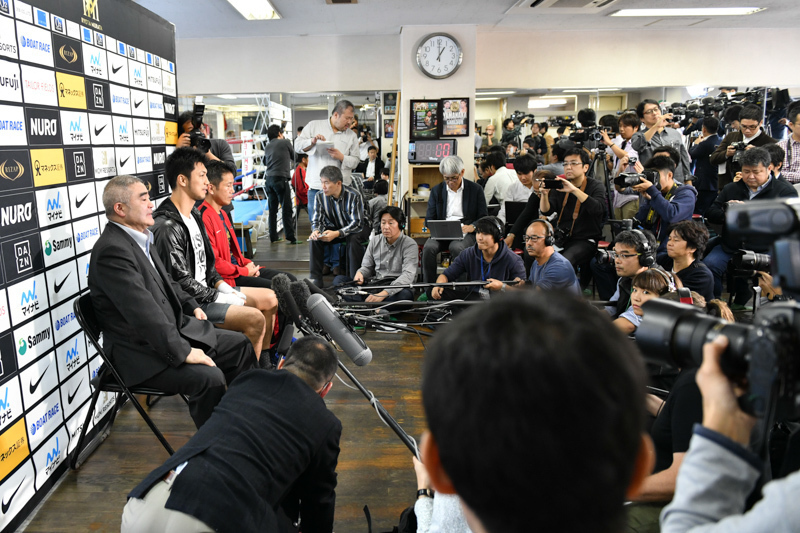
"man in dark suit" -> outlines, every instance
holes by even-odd
[[[698,194],[694,212],[703,216],[718,194],[718,168],[710,162],[709,158],[721,141],[717,133],[719,123],[718,119],[711,117],[704,117],[702,127],[702,135],[696,138],[688,150],[694,165],[695,186]]]
[[[444,241],[428,239],[424,245],[422,257],[423,279],[426,283],[436,282],[437,255],[441,249],[449,249],[452,262],[465,249],[473,247],[476,243],[474,221],[489,215],[483,189],[477,184],[464,178],[465,170],[463,161],[457,156],[447,156],[440,162],[439,169],[444,181],[431,189],[426,215],[426,223],[430,220],[460,220],[464,238],[460,240]]]
[[[330,344],[318,337],[306,336],[295,342],[274,372],[258,369],[246,373],[235,380],[210,419],[179,451],[153,472],[131,492],[123,513],[121,531],[125,533],[153,533],[179,531],[261,532],[294,531],[289,525],[300,517],[302,533],[331,533],[333,526],[336,478],[341,423],[326,407],[323,398],[330,389],[337,367],[337,357]]]
[[[356,172],[362,173],[364,177],[364,189],[372,189],[376,181],[381,179],[381,172],[384,167],[384,163],[378,156],[378,149],[374,146],[370,146],[368,150],[368,158],[364,161],[360,162],[356,169]]]
[[[763,146],[777,141],[761,129],[763,122],[763,111],[761,107],[750,104],[741,109],[739,116],[739,130],[727,134],[708,159],[712,165],[725,165],[725,171],[719,174],[718,185],[719,191],[734,180],[737,173],[741,171],[742,167],[740,160],[745,150]],[[737,150],[735,143],[744,143],[746,148]]]
[[[243,371],[254,366],[256,359],[250,342],[242,334],[215,329],[196,302],[170,278],[156,253],[152,253],[152,235],[147,228],[153,224],[152,206],[146,186],[140,179],[132,176],[118,176],[109,181],[103,193],[103,202],[109,222],[92,251],[88,283],[93,305],[104,335],[104,348],[128,386],[143,385],[169,392],[188,394],[190,414],[198,428],[206,421],[224,393],[226,384]]]

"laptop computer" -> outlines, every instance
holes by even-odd
[[[513,225],[524,210],[527,205],[528,201],[505,201],[505,207],[506,223]]]
[[[461,222],[458,220],[427,220],[427,227],[431,234],[430,238],[434,240],[459,240],[463,239],[463,234],[461,228]]]

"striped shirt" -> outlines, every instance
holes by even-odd
[[[359,194],[351,188],[343,186],[342,192],[337,199],[333,196],[317,195],[315,202],[315,210],[312,222],[312,231],[323,232],[327,229],[341,231],[344,236],[357,233],[362,229],[362,223],[364,216],[363,200]]]
[[[781,176],[790,183],[800,183],[800,141],[796,141],[792,136],[790,136],[777,144],[784,150],[786,154],[783,165],[781,169]],[[791,142],[791,148],[788,147]]]

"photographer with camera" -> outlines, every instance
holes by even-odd
[[[763,470],[761,462],[748,448],[757,419],[743,412],[737,398],[740,392],[722,371],[721,362],[730,342],[722,334],[703,346],[703,361],[697,373],[696,380],[702,396],[703,408],[702,426],[695,426],[688,451],[684,457],[678,476],[675,493],[672,501],[661,514],[661,532],[666,533],[708,532],[743,533],[795,531],[800,520],[800,508],[796,504],[800,491],[800,472],[796,472],[785,478],[768,482],[763,489],[763,498],[747,512],[743,512],[748,498]]]
[[[670,226],[684,220],[691,220],[693,214],[697,193],[693,186],[676,183],[672,176],[676,168],[674,162],[668,157],[664,156],[652,157],[643,175],[639,176],[639,183],[631,187],[643,196],[635,218],[645,228],[653,233],[659,243],[657,255],[658,264],[671,263],[667,256],[666,249]]]
[[[232,151],[229,145],[225,139],[207,139],[200,129],[202,125],[202,118],[204,107],[200,108],[196,103],[194,111],[186,111],[180,114],[177,121],[179,129],[182,132],[177,141],[176,148],[187,147],[191,147],[199,150],[212,160],[220,160],[226,163],[235,172],[236,166]]]
[[[718,167],[712,164],[709,158],[720,143],[720,139],[717,133],[719,122],[715,117],[704,117],[702,127],[702,134],[694,140],[689,149],[689,154],[693,160],[695,180],[693,184],[697,188],[698,194],[694,212],[703,216],[708,208],[712,204],[718,193]]]
[[[777,141],[768,135],[761,129],[763,122],[763,110],[758,106],[749,104],[743,107],[739,115],[739,131],[735,131],[726,135],[709,158],[710,163],[720,167],[718,185],[720,190],[733,181],[734,177],[742,168],[742,158],[745,151],[755,147],[760,147]]]
[[[689,164],[690,159],[681,135],[676,129],[667,126],[672,123],[673,115],[669,113],[662,115],[659,103],[651,99],[646,99],[639,103],[636,109],[637,114],[647,129],[634,135],[631,141],[633,148],[639,153],[639,158],[643,165],[647,166],[660,146],[671,146],[680,152],[680,163],[674,173],[674,180],[681,184],[692,180]]]
[[[533,120],[533,115],[522,115],[519,111],[515,111],[510,118],[505,119],[502,124],[503,129],[501,139],[501,144],[506,144],[514,140],[519,148],[520,143],[520,136],[521,126],[531,120]]]
[[[603,141],[611,150],[615,159],[612,172],[615,177],[621,172],[632,167],[638,159],[638,153],[633,149],[631,141],[634,134],[639,131],[641,122],[635,113],[623,113],[618,120],[619,134],[612,140],[606,130],[602,130]],[[632,218],[638,210],[640,198],[638,194],[629,194],[615,184],[616,193],[613,200],[614,218],[618,220]]]
[[[498,144],[498,140],[495,136],[495,128],[494,124],[487,125],[484,134],[483,132],[482,147],[486,146],[490,147]]]
[[[554,236],[554,243],[559,250],[570,262],[574,266],[587,265],[596,252],[597,242],[602,236],[602,228],[606,206],[604,185],[600,181],[588,179],[586,174],[591,163],[590,155],[583,149],[573,148],[566,151],[564,160],[565,178],[558,178],[551,182],[545,181],[540,194],[540,210],[545,217],[557,212]]]
[[[726,212],[730,204],[778,198],[797,197],[798,193],[793,186],[784,181],[771,178],[772,167],[770,155],[765,149],[753,147],[745,151],[741,159],[742,177],[740,181],[727,184],[720,193],[706,213],[707,221],[716,224],[723,224],[721,243],[710,251],[703,260],[712,272],[715,280],[714,297],[719,298],[722,292],[722,280],[727,270],[728,263],[735,252],[743,247],[742,241],[731,236],[725,221]],[[742,309],[750,296],[745,279],[736,278],[735,297],[732,308]],[[754,251],[765,253],[767,249],[761,248]],[[743,118],[746,123],[751,119]],[[733,286],[729,288],[730,292],[734,290]]]

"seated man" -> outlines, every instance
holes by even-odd
[[[376,181],[380,180],[381,172],[384,167],[384,163],[378,156],[378,150],[376,146],[370,145],[368,149],[368,159],[359,163],[355,171],[364,174],[364,189],[372,189]]]
[[[551,224],[543,219],[537,219],[530,224],[524,237],[526,250],[529,256],[534,259],[530,272],[529,281],[534,288],[543,290],[564,289],[580,294],[580,287],[573,266],[558,252],[553,248],[553,232]]]
[[[506,156],[501,152],[497,151],[493,151],[487,154],[485,161],[490,175],[487,181],[483,192],[487,205],[494,199],[498,203],[502,204],[504,200],[506,190],[513,184],[518,181],[514,171],[506,167]]]
[[[123,512],[121,533],[144,533],[206,531],[237,532],[267,532],[290,531],[291,524],[301,518],[303,531],[331,533],[333,527],[336,479],[341,423],[327,408],[323,399],[330,389],[337,367],[337,357],[332,347],[320,337],[308,336],[295,341],[274,372],[256,369],[234,380],[211,419],[181,449],[131,491]]]
[[[714,297],[720,299],[722,292],[722,281],[727,271],[727,265],[734,252],[743,247],[742,241],[731,235],[725,222],[725,215],[729,204],[798,196],[796,189],[789,183],[771,177],[772,166],[770,154],[765,149],[753,147],[744,152],[741,158],[742,180],[726,184],[706,213],[706,219],[711,223],[723,225],[721,243],[710,251],[703,260],[714,275]],[[740,311],[751,296],[745,279],[736,278],[736,287],[729,287],[729,291],[735,291],[734,304]],[[760,253],[769,253],[767,248],[747,247]]]
[[[436,278],[437,255],[441,250],[449,249],[452,262],[464,250],[475,245],[474,222],[488,214],[483,190],[474,182],[464,179],[465,170],[463,162],[459,156],[447,156],[440,162],[439,169],[444,181],[432,188],[427,206],[426,221],[433,220],[459,220],[462,225],[463,239],[448,241],[429,239],[424,243],[422,258],[423,281],[431,284]]]
[[[277,307],[277,299],[270,289],[247,287],[238,292],[224,281],[216,270],[214,252],[208,237],[199,211],[194,208],[195,202],[205,199],[208,183],[203,155],[189,147],[175,150],[167,159],[165,173],[173,194],[154,211],[155,224],[152,229],[155,239],[156,250],[171,276],[180,284],[181,288],[198,301],[211,322],[224,329],[243,332],[251,341],[258,357],[270,344]]]
[[[242,334],[214,329],[199,305],[169,276],[158,255],[152,252],[152,235],[148,229],[153,223],[151,202],[145,184],[137,177],[122,175],[110,180],[103,191],[103,205],[109,222],[92,250],[89,270],[88,285],[95,314],[102,329],[104,350],[114,362],[115,367],[128,386],[148,386],[165,392],[187,394],[189,401],[189,411],[197,428],[204,424],[225,392],[225,388],[239,373],[254,366],[257,361],[252,346]]]
[[[441,287],[434,287],[428,290],[428,295],[434,299],[488,299],[491,291],[505,291],[507,286],[503,281],[524,279],[525,271],[522,259],[508,248],[503,240],[502,223],[495,217],[487,216],[475,222],[476,245],[463,251],[443,273],[436,278],[436,283],[456,282],[462,274],[466,274],[469,281],[485,281],[487,285],[471,287],[464,291]]]
[[[633,278],[638,274],[655,265],[655,255],[656,243],[652,233],[646,230],[633,230],[620,232],[615,239],[612,255],[616,274],[618,278],[615,292],[610,299],[610,305],[604,308],[612,319],[616,319],[630,307],[630,298]],[[634,316],[632,323],[635,328],[639,326],[642,317]]]
[[[564,158],[565,178],[556,178],[563,183],[560,189],[549,190],[543,186],[540,190],[540,210],[545,217],[557,212],[555,227],[554,243],[562,254],[575,267],[589,263],[596,251],[598,241],[602,236],[602,228],[606,207],[606,193],[603,184],[599,181],[587,178],[586,174],[591,163],[590,156],[585,150],[574,148],[566,151]]]
[[[421,443],[422,458],[436,492],[460,495],[471,530],[489,533],[568,532],[614,532],[625,530],[625,501],[634,496],[653,465],[649,436],[645,432],[645,377],[642,359],[635,347],[604,318],[580,300],[558,292],[538,291],[533,295],[521,290],[470,309],[439,331],[428,348],[423,371],[422,399],[429,429]]]
[[[506,215],[506,202],[527,202],[534,191],[534,173],[537,167],[536,159],[530,153],[517,158],[514,163],[514,171],[516,174],[516,178],[512,184],[505,190],[498,217],[504,224],[507,222]]]
[[[634,186],[633,190],[643,195],[639,210],[635,217],[643,227],[654,234],[659,244],[656,254],[659,263],[669,267],[671,262],[667,256],[666,249],[670,226],[684,220],[691,220],[694,210],[697,193],[696,189],[690,185],[683,185],[674,181],[673,174],[676,167],[670,158],[663,156],[652,157],[647,168],[658,172],[659,177],[657,186],[643,177],[640,183]]]
[[[375,197],[369,200],[366,211],[371,225],[371,229],[375,234],[379,234],[381,232],[380,221],[380,214],[384,208],[388,205],[388,190],[389,186],[388,181],[380,180],[374,184],[374,191]]]
[[[320,172],[320,178],[323,194],[315,204],[311,227],[310,244],[310,278],[319,287],[323,287],[323,256],[325,247],[330,243],[338,244],[346,241],[349,276],[353,277],[360,266],[364,253],[363,243],[368,239],[371,228],[365,216],[362,198],[356,191],[343,185],[343,177],[339,168],[331,165],[323,168]]]
[[[253,261],[243,256],[230,219],[224,208],[232,203],[234,176],[230,168],[216,161],[209,161],[207,167],[208,189],[205,200],[199,208],[207,235],[214,253],[216,270],[226,283],[233,287],[255,287],[272,288],[271,278],[282,272],[256,265]],[[283,273],[295,282],[297,277],[290,273]]]
[[[416,276],[418,260],[418,247],[414,239],[404,234],[405,216],[400,208],[393,206],[387,206],[377,213],[380,224],[381,235],[371,238],[360,268],[353,279],[360,285],[372,280],[381,285],[407,285],[413,282]],[[366,297],[360,296],[344,297],[350,301],[363,301],[372,302],[410,300],[414,297],[410,288],[398,288],[380,290]],[[334,281],[335,286],[350,279],[340,275]]]

